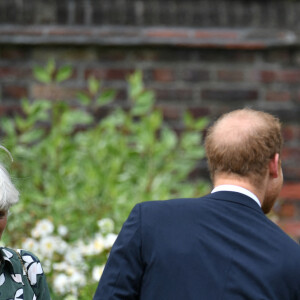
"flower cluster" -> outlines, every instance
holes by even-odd
[[[93,237],[86,240],[79,240],[72,242],[68,241],[68,228],[62,225],[55,228],[54,224],[48,219],[39,220],[31,232],[31,237],[26,238],[22,244],[22,248],[32,252],[38,256],[41,261],[48,280],[54,291],[57,295],[64,296],[64,299],[72,299],[76,300],[80,289],[90,282],[98,282],[103,271],[105,261],[100,264],[95,264],[90,262],[89,258],[98,257],[102,255],[106,258],[112,246],[116,239],[117,235],[113,233],[114,229],[114,222],[108,218],[98,220],[99,231],[95,233]]]

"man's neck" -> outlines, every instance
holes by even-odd
[[[219,175],[215,177],[214,182],[214,187],[220,186],[223,185],[233,185],[241,187],[249,191],[255,195],[259,200],[261,204],[262,204],[265,194],[264,189],[259,189],[251,184],[247,179],[234,177],[233,178],[229,176],[225,175]]]

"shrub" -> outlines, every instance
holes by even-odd
[[[67,242],[71,244],[85,243],[100,230],[96,224],[100,219],[107,218],[114,220],[117,233],[136,202],[151,200],[160,200],[178,197],[198,197],[207,191],[207,184],[202,182],[189,181],[188,177],[196,164],[204,155],[201,132],[207,124],[207,119],[193,119],[189,114],[185,114],[185,131],[178,135],[164,123],[162,113],[155,106],[155,94],[144,87],[141,72],[136,72],[128,78],[128,92],[131,103],[130,108],[124,109],[113,104],[114,91],[102,89],[101,83],[93,78],[89,78],[87,92],[79,93],[77,102],[75,106],[62,100],[51,101],[40,99],[22,101],[22,114],[12,118],[5,118],[2,123],[2,129],[4,134],[2,143],[10,150],[14,158],[14,163],[8,168],[21,193],[21,201],[13,208],[4,241],[10,246],[19,246],[21,241],[30,236],[38,221],[46,218],[57,228],[62,225],[68,228]],[[55,84],[70,77],[71,68],[66,67],[56,70],[54,61],[50,61],[45,68],[35,67],[36,78],[48,84]],[[93,291],[86,287],[79,290],[76,296],[80,299],[92,298]],[[98,121],[95,111],[110,111],[106,116]],[[89,273],[96,264],[94,258],[87,259]],[[52,268],[48,278],[50,287],[55,279],[54,269]],[[60,259],[50,256],[51,264],[58,263]],[[61,295],[56,297],[57,291],[53,290],[53,299],[61,299]],[[105,261],[107,253],[105,251],[101,259]],[[37,255],[41,252],[37,247]]]

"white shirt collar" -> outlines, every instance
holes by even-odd
[[[261,204],[259,200],[256,195],[253,194],[253,193],[246,189],[239,186],[233,185],[220,185],[216,187],[210,192],[212,193],[222,191],[226,191],[237,192],[245,195],[251,198],[261,207]]]

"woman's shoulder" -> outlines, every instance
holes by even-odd
[[[39,259],[36,255],[29,251],[22,249],[13,249],[5,247],[1,248],[3,254],[13,263],[13,261],[19,260],[25,270],[30,281],[31,285],[35,285],[38,281],[38,277],[43,275],[44,273]]]
[[[37,255],[36,255],[30,251],[29,251],[22,249],[15,249],[7,247],[1,247],[0,250],[2,252],[2,256],[4,256],[9,259],[14,259],[25,258],[27,262],[27,260],[29,260],[35,262],[40,262],[40,261]]]

